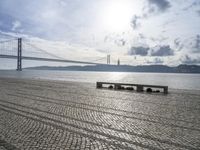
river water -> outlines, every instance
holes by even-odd
[[[70,71],[57,71],[35,70],[24,70],[20,72],[12,70],[6,71],[1,69],[0,73],[0,77],[20,78],[39,79],[61,80],[68,81],[83,82],[87,82],[94,83],[98,81],[121,82],[143,84],[164,85],[169,86],[169,88],[176,89],[177,89],[200,90],[200,74],[185,74],[163,73],[141,73],[113,72],[92,72]]]

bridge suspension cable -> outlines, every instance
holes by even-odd
[[[43,49],[38,47],[38,46],[40,43],[37,45],[36,45],[33,43],[32,43],[26,39],[25,40],[21,38],[4,39],[0,38],[0,58],[17,59],[17,70],[21,71],[22,69],[22,60],[34,60],[41,61],[56,62],[69,63],[88,64],[94,65],[101,64],[107,64],[105,63],[97,63],[100,61],[105,60],[106,57],[102,57],[94,60],[92,61],[88,61],[89,60],[87,57],[87,61],[75,60],[71,59],[65,59],[49,52],[48,51]],[[32,54],[38,54],[37,57]],[[43,56],[45,55],[48,55],[48,57]]]
[[[0,31],[0,39],[16,39],[14,40],[18,39],[18,37],[13,35],[10,35],[6,33],[4,33]]]
[[[38,47],[37,46],[30,43],[26,41],[24,41],[24,43],[31,47],[35,50],[39,51],[40,53],[41,55],[41,53],[46,54],[54,58],[61,59],[65,59],[54,54],[50,53],[45,50]],[[33,53],[39,53],[35,51],[34,51]],[[26,50],[26,49],[25,48],[25,50]],[[30,52],[30,51],[29,50],[29,52]],[[44,56],[43,55],[43,57],[44,57]]]
[[[98,62],[102,60],[106,60],[106,57],[102,57],[94,60],[90,60],[93,62]]]
[[[3,43],[12,42],[10,41],[18,40],[16,39],[12,39],[8,40],[0,40],[0,44]]]
[[[16,57],[17,53],[17,39],[10,39],[6,40],[0,40],[0,54],[3,55],[15,55]]]

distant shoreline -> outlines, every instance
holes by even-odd
[[[47,66],[31,67],[27,68],[24,69],[31,70],[47,70],[66,71],[81,71],[100,72],[133,72],[152,73],[178,73],[199,74],[200,72],[200,66],[196,65],[180,65],[175,67],[171,67],[163,65],[148,65],[136,66],[122,65],[118,66],[114,65],[96,65],[90,66],[92,65],[88,65],[86,66],[67,66],[63,67],[59,66],[55,67]]]
[[[184,72],[141,72],[143,71],[139,72],[134,71],[136,72],[131,71],[133,72],[127,71],[98,71],[86,70],[88,71],[80,70],[58,70],[54,69],[56,70],[52,69],[35,69],[25,68],[22,70],[32,70],[47,71],[63,71],[72,72],[70,71],[75,72],[100,72],[104,73],[102,72],[108,73],[106,72],[111,72],[116,73],[114,72],[119,73],[124,73],[122,72],[127,73],[148,73],[146,74],[151,73],[166,74],[164,73],[173,74],[200,74],[200,73],[196,73]],[[4,70],[0,70],[1,71],[6,71]]]

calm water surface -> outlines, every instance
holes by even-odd
[[[0,71],[0,77],[22,78],[40,79],[61,80],[67,81],[86,82],[90,82],[94,83],[97,81],[108,81],[133,83],[144,84],[166,85],[170,88],[177,89],[195,89],[200,90],[200,74],[185,74],[155,73],[132,73],[110,72],[85,72],[75,71],[77,72],[71,71],[59,71],[29,70],[23,70],[22,72],[12,71]]]

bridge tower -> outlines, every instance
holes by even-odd
[[[22,71],[22,38],[18,38],[18,47],[17,60],[17,71]]]
[[[110,55],[107,55],[107,64],[110,64]]]
[[[120,59],[118,59],[117,64],[119,67],[120,65]]]

